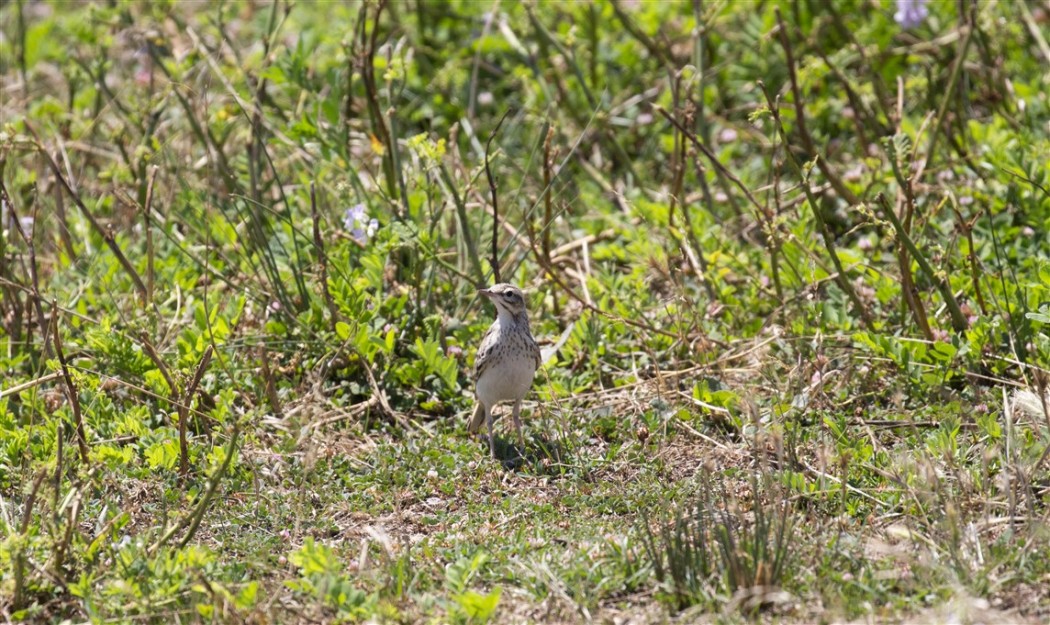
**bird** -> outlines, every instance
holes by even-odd
[[[476,403],[472,418],[468,425],[468,433],[477,433],[484,422],[487,428],[490,454],[495,457],[493,426],[493,410],[500,401],[514,401],[512,415],[520,446],[524,449],[524,440],[521,433],[520,412],[522,401],[530,388],[536,372],[541,364],[541,352],[531,332],[523,292],[516,286],[504,283],[498,283],[487,289],[479,289],[478,293],[485,297],[495,305],[498,316],[485,334],[478,348],[474,368],[474,375],[476,383]]]

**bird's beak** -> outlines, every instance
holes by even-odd
[[[491,290],[489,289],[479,289],[477,292],[487,298],[491,298],[492,294]]]

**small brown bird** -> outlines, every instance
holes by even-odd
[[[494,303],[497,310],[497,318],[485,334],[477,352],[474,369],[477,401],[473,416],[468,426],[468,432],[477,433],[484,421],[488,430],[490,454],[495,457],[492,410],[501,401],[514,401],[512,416],[520,444],[524,447],[520,421],[520,410],[523,399],[530,389],[536,371],[541,363],[541,352],[531,333],[522,291],[513,285],[501,283],[478,291]]]

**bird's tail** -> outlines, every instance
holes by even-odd
[[[483,404],[479,401],[477,401],[472,417],[468,425],[468,432],[473,434],[479,431],[485,421],[485,412]]]

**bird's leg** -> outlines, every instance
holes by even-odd
[[[525,447],[521,426],[520,416],[520,412],[522,401],[518,400],[514,405],[512,415],[514,424],[517,434],[519,444],[521,448],[521,453],[524,453]]]
[[[488,438],[490,453],[493,458],[496,458],[494,442],[494,436],[493,417],[491,408],[485,406],[484,408],[486,424],[488,431]]]

